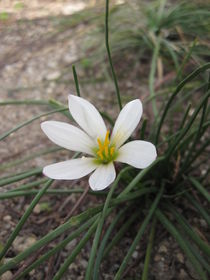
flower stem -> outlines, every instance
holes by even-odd
[[[110,65],[113,78],[115,86],[118,102],[118,104],[121,111],[122,107],[122,106],[120,93],[117,78],[114,69],[112,61],[112,59],[109,44],[109,27],[108,23],[109,19],[109,0],[106,0],[106,7],[105,24],[105,41],[107,52],[108,57]]]
[[[74,79],[75,84],[76,88],[77,95],[80,97],[80,93],[79,84],[76,71],[75,65],[72,65],[72,67]]]

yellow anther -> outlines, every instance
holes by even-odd
[[[113,157],[115,152],[115,148],[112,144],[112,146],[110,146],[110,142],[109,137],[110,132],[109,129],[106,133],[106,135],[104,141],[101,141],[101,140],[98,136],[97,140],[98,144],[98,148],[96,152],[98,159],[105,163],[107,163],[113,160]]]
[[[105,146],[105,155],[108,159],[109,153],[109,151],[108,146]]]
[[[102,161],[104,158],[102,152],[99,150],[97,153],[97,154],[100,158]]]
[[[110,154],[112,157],[115,151],[115,147],[111,147],[110,152]]]
[[[105,139],[104,144],[105,147],[109,145],[110,141],[109,140],[109,135],[110,131],[108,129],[107,131]]]
[[[97,141],[99,146],[99,150],[102,152],[104,149],[104,147],[101,142],[100,138],[97,138]]]

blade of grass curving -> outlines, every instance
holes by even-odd
[[[175,138],[178,137],[179,134],[181,133],[184,126],[190,110],[191,106],[191,104],[189,104],[182,119],[179,127],[177,131],[169,136],[170,137],[167,137],[163,140],[160,142],[159,142],[157,146],[159,147],[164,144],[164,143],[169,142]]]
[[[174,92],[169,99],[162,114],[162,116],[159,123],[156,135],[155,144],[159,143],[158,142],[161,129],[166,116],[171,104],[176,96],[178,95],[181,90],[187,83],[191,81],[197,76],[201,73],[205,71],[210,68],[210,63],[207,63],[202,66],[198,68],[190,74],[183,80],[181,81]]]
[[[190,144],[193,137],[194,137],[198,130],[198,128],[199,127],[195,126],[182,141],[177,147],[177,150],[179,150],[183,153],[185,153],[183,152],[187,150],[190,148],[188,148]],[[210,124],[210,121],[206,121],[202,127],[202,135],[206,132]],[[205,145],[209,145],[204,143],[204,144],[200,147],[198,151],[204,151],[202,150],[203,148],[204,150],[206,146]],[[193,159],[195,159],[195,156],[191,157],[193,158],[188,162],[190,162],[189,165],[194,161]],[[209,143],[209,139],[208,138],[207,143]],[[194,154],[197,155],[197,152]],[[205,146],[204,149],[203,146],[203,145]]]
[[[78,80],[76,70],[75,65],[72,65],[72,67],[74,79],[75,84],[76,88],[77,95],[80,97],[80,92]]]
[[[79,226],[79,225],[84,222],[88,220],[87,219],[91,218],[101,212],[104,207],[104,204],[89,209],[80,214],[69,219],[69,221],[61,225],[54,230],[50,232],[39,240],[29,248],[24,251],[13,258],[4,265],[0,267],[0,274],[1,276],[4,272],[13,268],[22,261],[34,252],[36,251],[47,244],[58,236],[65,232],[67,230],[73,227]],[[152,188],[151,186],[150,190],[148,187],[135,192],[116,199],[112,199],[109,205],[111,209],[112,207],[131,200],[136,199],[141,196],[151,192],[157,192],[156,188]]]
[[[168,202],[167,208],[174,216],[181,226],[190,237],[199,247],[206,255],[210,257],[210,246],[199,237],[188,223],[188,222],[184,217],[184,216],[179,213],[170,202],[170,205]]]
[[[11,175],[7,177],[0,179],[0,187],[16,182],[32,176],[37,175],[42,173],[42,169],[44,168],[35,168],[30,170],[29,170],[25,172],[23,172],[19,174]]]
[[[145,258],[143,271],[141,280],[142,279],[143,280],[147,280],[148,278],[149,267],[151,256],[153,244],[154,242],[155,230],[157,222],[156,218],[153,218],[153,223],[152,221],[151,229],[148,242],[147,245],[146,255]]]
[[[195,245],[188,241],[190,240],[186,239],[184,235],[182,237],[186,245],[188,246],[195,257],[204,269],[209,273],[210,273],[210,266],[209,264],[203,256],[201,256],[200,252],[196,246],[195,248]]]
[[[5,100],[7,101],[2,101],[0,102],[0,106],[15,105],[49,105],[49,102],[44,100]]]
[[[196,109],[190,119],[187,124],[183,129],[182,131],[177,137],[174,141],[169,148],[167,152],[167,157],[169,158],[172,154],[176,148],[178,144],[183,138],[189,130],[191,127],[196,117],[201,109],[205,104],[207,99],[208,99],[210,95],[210,91],[205,94],[200,103],[196,108]]]
[[[145,177],[143,176],[146,176],[154,167],[155,166],[166,159],[165,158],[163,155],[162,157],[158,157],[150,166],[140,171],[137,176],[133,179],[123,191],[120,195],[121,196],[130,192],[136,185],[138,183]]]
[[[50,178],[45,178],[43,179],[42,179],[32,182],[22,185],[14,189],[8,190],[8,192],[15,192],[29,190],[34,187],[40,186],[42,184],[46,183],[49,179]]]
[[[193,185],[195,187],[196,187],[197,190],[206,198],[209,203],[210,201],[210,195],[208,191],[203,187],[199,181],[192,177],[189,177],[189,179]]]
[[[109,253],[114,246],[118,243],[127,231],[131,225],[139,216],[139,210],[137,211],[135,211],[132,215],[122,226],[116,234],[112,239],[106,248],[103,255],[103,258],[106,258]]]
[[[167,49],[172,59],[177,73],[178,73],[179,66],[179,62],[178,57],[175,50],[174,49],[173,45],[167,40],[163,38],[161,38],[161,42],[163,46],[164,45]]]
[[[188,258],[193,265],[193,266],[198,274],[201,278],[203,280],[207,280],[206,273],[204,272],[202,267],[196,258],[191,251],[191,249],[190,248],[176,228],[173,225],[159,209],[158,208],[155,214],[156,214],[156,216],[161,223],[171,235],[175,238],[178,243],[180,247],[185,253]]]
[[[99,242],[103,226],[105,218],[106,214],[107,215],[109,204],[116,187],[118,186],[119,181],[125,172],[126,173],[131,168],[127,167],[123,169],[122,170],[118,175],[116,179],[111,186],[107,196],[106,200],[104,204],[103,210],[100,216],[97,227],[96,231],[92,245],[91,251],[90,253],[88,265],[86,270],[85,279],[87,280],[92,278],[92,272],[96,255]]]
[[[156,210],[159,202],[162,196],[164,189],[164,185],[162,185],[159,192],[151,206],[147,215],[140,227],[136,236],[127,253],[121,264],[121,265],[114,278],[114,280],[118,280],[122,279],[122,275],[134,251],[146,229],[147,226]]]
[[[109,0],[106,0],[106,6],[105,23],[105,42],[108,58],[112,74],[115,86],[117,97],[119,108],[121,111],[122,107],[121,98],[119,88],[117,78],[114,69],[112,61],[112,59],[109,44]]]
[[[61,279],[64,273],[65,273],[69,266],[74,260],[85,245],[87,243],[91,236],[94,232],[96,230],[98,219],[97,219],[89,229],[85,235],[80,241],[77,246],[76,246],[72,252],[66,259],[64,263],[60,268],[56,274],[53,278],[53,280],[57,280]]]
[[[188,153],[179,172],[182,173],[184,169],[185,170],[188,165],[189,167],[189,162],[193,152],[195,150],[196,146],[200,141],[199,140],[201,137],[201,132],[205,118],[206,112],[208,101],[208,99],[207,98],[203,106],[202,114],[198,128],[197,132],[194,137],[194,139],[192,143],[190,148],[188,149]]]
[[[26,196],[32,196],[40,192],[39,191],[39,190],[20,191],[17,191],[17,192],[13,190],[14,191],[10,191],[6,192],[0,194],[0,200],[4,199],[8,199],[17,197]],[[46,191],[46,195],[66,195],[82,193],[84,192],[84,189],[79,189],[79,188],[77,189],[54,189]],[[105,192],[100,192],[88,191],[88,194],[98,196],[104,196],[108,194]]]
[[[37,204],[41,198],[45,193],[52,183],[54,181],[51,179],[47,181],[47,182],[44,186],[35,197],[25,212],[16,226],[14,230],[8,239],[5,246],[1,252],[0,253],[0,260],[4,257],[8,250],[19,233],[25,223],[32,212],[34,208]]]
[[[59,112],[63,112],[68,110],[68,108],[58,108],[60,109],[56,109],[45,113],[40,114],[35,116],[29,120],[22,123],[18,125],[12,129],[9,130],[1,135],[0,136],[0,141],[1,141],[7,137],[11,134],[24,127],[25,126],[26,126],[36,120],[40,119],[42,117],[46,116]]]
[[[155,96],[154,83],[156,70],[157,64],[158,54],[159,56],[160,45],[161,39],[159,35],[156,39],[154,48],[152,58],[150,70],[149,77],[149,84],[150,98],[152,99],[152,103],[153,113],[155,121],[157,120],[158,114],[156,102]]]
[[[191,57],[193,51],[197,43],[197,39],[196,37],[189,48],[188,52],[186,53],[181,65],[179,69],[178,68],[177,78],[175,79],[179,80],[181,77],[185,66]]]
[[[84,224],[73,232],[69,233],[71,234],[61,242],[44,254],[38,259],[34,262],[28,267],[18,276],[16,280],[24,279],[22,278],[27,275],[29,272],[45,262],[45,261],[49,260],[50,257],[57,253],[68,245],[68,243],[75,239],[76,238],[84,231],[89,228],[91,224],[95,221],[97,217],[94,217],[90,219]]]
[[[42,247],[46,245],[51,241],[66,231],[73,227],[79,226],[81,224],[85,222],[90,218],[95,217],[93,216],[98,214],[97,213],[101,211],[102,207],[101,205],[101,207],[97,207],[89,209],[81,214],[78,215],[71,218],[65,223],[59,226],[54,230],[53,230],[36,242],[30,247],[20,253],[5,264],[0,267],[0,275],[1,275],[5,272],[15,267],[22,261]]]
[[[26,156],[20,159],[11,161],[7,163],[0,165],[0,170],[4,170],[8,168],[10,168],[14,166],[19,165],[37,157],[42,156],[40,155],[44,155],[54,152],[56,152],[64,149],[60,147],[52,147],[50,148],[44,149],[38,152],[33,153],[28,156]]]
[[[190,161],[189,162],[188,166],[186,166],[186,170],[183,171],[185,171],[189,169],[194,161],[201,155],[210,144],[210,139],[207,139],[207,141],[205,141],[192,157]]]
[[[210,216],[209,214],[201,205],[193,196],[188,193],[185,193],[185,196],[188,200],[198,211],[203,217],[206,221],[209,226],[210,226]]]
[[[147,119],[144,119],[142,125],[140,133],[140,139],[143,140],[144,140],[145,136],[145,134],[147,123]]]
[[[93,280],[95,280],[99,279],[99,270],[100,266],[103,256],[104,251],[107,244],[109,238],[112,232],[121,218],[125,213],[128,209],[130,207],[126,207],[126,208],[120,211],[113,220],[106,231],[102,240],[99,248],[98,251],[94,267],[93,276]]]

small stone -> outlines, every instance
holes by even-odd
[[[204,219],[200,219],[201,228],[202,227],[206,229],[208,228],[208,226],[205,220]]]
[[[80,262],[81,266],[85,269],[87,268],[88,262],[85,260],[81,260]]]
[[[188,275],[187,274],[184,270],[185,269],[181,269],[179,275],[179,279],[188,279]]]
[[[3,217],[3,219],[6,223],[7,222],[11,221],[12,217],[9,215],[7,215]]]
[[[16,237],[16,238],[13,243],[13,244],[15,251],[20,252],[24,251],[25,250],[31,246],[36,242],[36,238],[32,236],[28,237]]]
[[[13,275],[11,271],[9,271],[5,272],[1,277],[1,280],[12,280]]]
[[[138,258],[138,252],[136,251],[134,251],[132,255],[133,258],[136,259]]]
[[[36,214],[40,214],[41,210],[40,204],[38,204],[34,207],[33,212]]]
[[[154,258],[154,262],[155,261],[157,262],[161,260],[161,256],[158,254],[156,254]]]
[[[59,71],[53,71],[55,72],[48,73],[46,77],[47,80],[52,81],[50,80],[55,80],[59,78],[61,74]]]
[[[165,245],[161,245],[158,250],[159,253],[167,253],[167,247]]]
[[[183,264],[184,262],[184,258],[183,254],[179,253],[176,254],[178,255],[176,255],[179,262]]]

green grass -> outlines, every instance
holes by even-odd
[[[192,217],[203,219],[210,226],[210,213],[206,206],[210,201],[208,181],[210,172],[208,153],[210,143],[209,136],[210,119],[209,114],[210,81],[209,77],[210,65],[207,61],[206,49],[209,38],[209,13],[206,4],[196,6],[196,2],[171,4],[165,1],[153,1],[151,5],[141,4],[125,4],[109,9],[109,0],[106,5],[105,29],[101,22],[97,22],[99,33],[95,33],[95,41],[100,40],[100,31],[105,30],[104,39],[106,43],[101,56],[104,60],[106,49],[116,92],[116,99],[120,109],[122,100],[118,86],[121,81],[118,77],[112,58],[130,53],[136,61],[145,56],[149,65],[148,80],[149,94],[144,106],[151,105],[153,116],[143,122],[141,130],[137,132],[144,140],[148,139],[156,145],[158,152],[158,157],[154,163],[144,170],[139,170],[129,167],[122,168],[109,191],[97,192],[88,191],[88,195],[95,196],[96,203],[82,211],[40,238],[37,242],[27,249],[11,258],[8,262],[4,262],[5,257],[30,216],[34,208],[43,196],[69,196],[73,193],[84,193],[82,188],[67,189],[62,187],[62,182],[57,188],[51,188],[52,180],[47,180],[42,174],[42,167],[26,170],[0,178],[0,187],[22,182],[20,186],[0,193],[0,200],[34,196],[30,204],[13,231],[0,249],[0,275],[9,270],[16,269],[38,250],[45,248],[37,257],[35,261],[22,269],[17,279],[21,279],[34,269],[39,269],[39,267],[66,247],[72,240],[76,240],[76,244],[53,276],[54,280],[62,279],[71,264],[86,246],[87,243],[92,244],[84,279],[99,279],[101,264],[108,259],[115,246],[119,246],[128,234],[134,238],[128,250],[124,249],[124,257],[119,257],[120,267],[114,272],[113,279],[121,279],[130,264],[133,253],[142,240],[146,245],[143,258],[144,266],[141,270],[141,279],[145,280],[150,278],[150,264],[156,245],[157,230],[163,231],[174,240],[191,263],[199,279],[207,280],[210,272],[209,260],[210,256],[210,248],[207,242],[208,234],[203,230],[200,235],[192,225]],[[24,127],[46,115],[62,114],[71,119],[67,107],[53,100],[47,101],[37,100],[8,101],[0,102],[0,106],[14,105],[45,106],[50,110],[25,121],[0,135],[0,141],[6,141],[9,135]],[[155,83],[158,73],[158,62],[160,58],[166,72],[175,71],[175,78],[157,93]],[[5,170],[16,166],[20,167],[25,162],[49,153],[55,156],[56,148],[52,147],[45,150],[41,150],[27,157],[23,157],[13,162],[7,162],[0,166],[0,170]],[[80,95],[80,81],[74,65],[73,70],[77,94]],[[113,127],[113,120],[108,114],[103,114]],[[202,171],[203,165],[207,171],[204,175]],[[190,70],[184,70],[190,62]],[[96,51],[96,61],[98,56]]]

